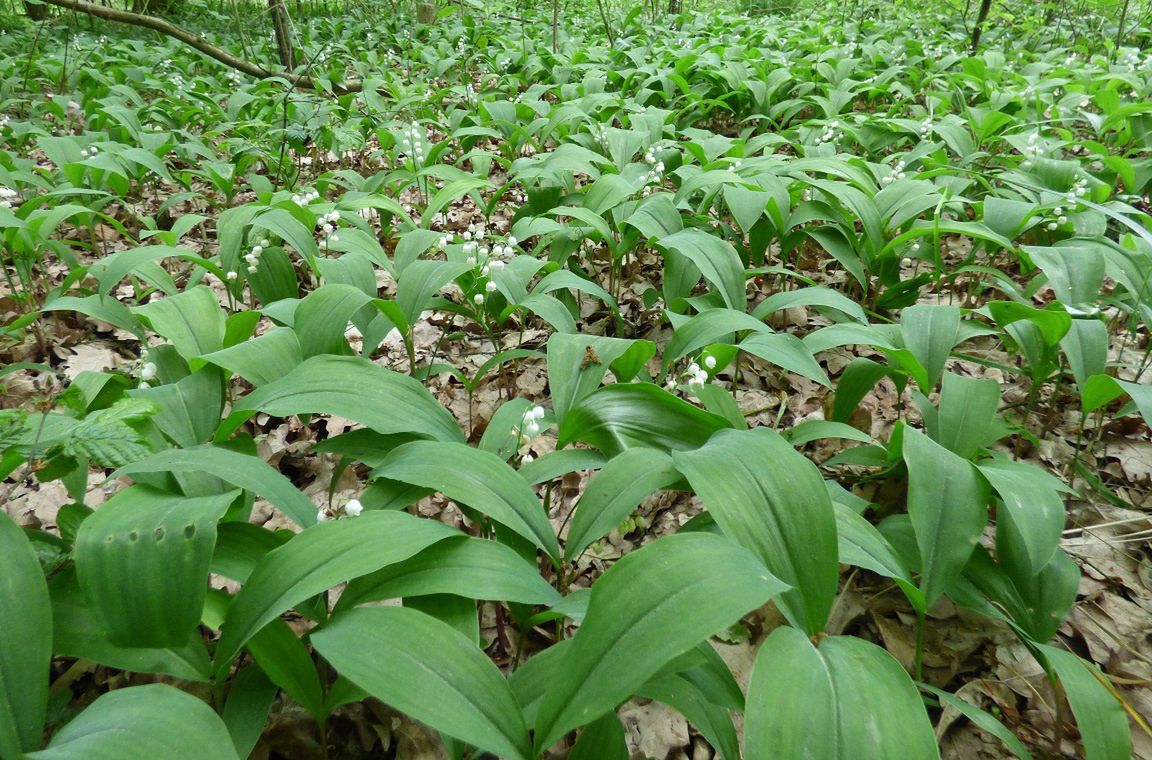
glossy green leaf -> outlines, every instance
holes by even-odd
[[[704,444],[717,431],[731,426],[724,418],[701,410],[651,383],[628,383],[607,386],[585,397],[564,419],[560,426],[558,446],[562,447],[577,441],[588,443],[610,457],[634,446],[650,447],[666,451],[692,449]]]
[[[951,351],[960,339],[960,311],[957,307],[934,304],[917,304],[906,308],[901,313],[900,326],[905,346],[913,355],[925,371],[924,382],[920,382],[921,390],[928,394],[939,380]]]
[[[599,472],[591,478],[581,495],[569,528],[565,550],[565,559],[571,561],[593,542],[605,535],[627,518],[641,501],[656,491],[670,486],[682,478],[669,456],[658,450],[646,448],[631,448],[609,460]]]
[[[370,511],[359,516],[322,523],[303,531],[280,547],[268,553],[256,568],[229,608],[216,654],[217,671],[225,669],[248,639],[268,623],[295,605],[338,584],[375,571],[389,564],[405,560],[437,542],[461,534],[438,522],[416,518],[402,512]]]
[[[951,582],[962,572],[987,521],[987,487],[972,465],[913,428],[905,427],[903,441],[903,456],[909,471],[908,509],[922,560],[921,587],[929,607],[933,605]]]
[[[539,499],[524,479],[503,460],[494,454],[457,443],[417,441],[396,447],[372,475],[433,489],[454,500],[474,508],[526,538],[555,560],[559,559],[560,551],[555,532]]]
[[[337,609],[387,599],[434,594],[449,594],[479,600],[496,600],[533,605],[537,604],[550,605],[560,602],[560,594],[542,578],[537,569],[509,547],[491,540],[470,537],[462,540],[445,541],[432,546],[413,557],[352,581],[341,594]]]
[[[536,750],[543,751],[571,729],[590,722],[628,698],[668,661],[773,597],[786,587],[769,573],[755,556],[730,540],[708,534],[687,534],[665,537],[619,560],[594,584],[589,610],[540,706],[536,724]]]
[[[916,687],[902,667],[888,652],[863,639],[844,636],[825,638],[815,647],[801,631],[784,625],[772,633],[759,650],[751,677],[745,716],[745,745],[748,758],[851,760],[863,758],[939,758],[934,731]]]
[[[191,363],[212,363],[238,375],[256,386],[264,385],[286,375],[303,361],[303,354],[295,331],[287,327],[275,327],[262,335],[195,359]]]
[[[308,414],[329,414],[356,421],[381,433],[415,432],[444,441],[463,441],[463,435],[452,415],[439,405],[423,385],[413,378],[384,368],[358,357],[317,356],[305,361],[283,377],[259,388],[238,401],[217,432],[217,438],[229,436],[247,418],[258,411],[277,416]]]
[[[742,262],[732,245],[723,239],[696,228],[689,228],[659,239],[659,245],[678,253],[691,261],[711,284],[717,288],[727,307],[744,312],[746,304],[745,276]]]
[[[216,446],[207,445],[181,449],[168,449],[123,467],[113,473],[113,477],[129,476],[141,473],[207,473],[265,499],[281,510],[298,525],[305,527],[316,523],[317,506],[306,497],[280,472],[259,458]]]
[[[239,757],[249,757],[259,740],[268,721],[279,688],[255,665],[249,665],[238,672],[233,678],[229,687],[227,701],[221,716],[231,737]]]
[[[158,299],[147,304],[133,309],[135,313],[147,319],[155,332],[168,340],[185,360],[222,349],[225,330],[225,317],[215,294],[207,286],[195,286],[176,295]]]
[[[77,579],[75,569],[71,567],[54,575],[50,584],[52,600],[53,632],[52,651],[57,656],[80,658],[119,670],[166,675],[192,682],[206,682],[210,680],[211,670],[207,649],[200,637],[192,636],[182,647],[152,647],[122,646],[113,642],[109,625],[86,599]]]
[[[78,578],[87,599],[108,627],[112,642],[127,646],[150,647],[180,647],[187,644],[199,622],[206,594],[209,566],[216,539],[216,525],[238,493],[234,492],[197,498],[187,498],[136,485],[116,494],[79,526],[74,553]]]
[[[824,370],[815,359],[812,353],[798,337],[787,333],[755,333],[745,338],[740,344],[741,350],[758,357],[787,371],[795,373],[830,388],[832,384]]]
[[[962,458],[971,458],[981,448],[989,445],[1009,432],[1006,426],[996,415],[1002,399],[999,384],[993,379],[970,378],[948,372],[943,375],[938,411],[921,395],[915,394],[929,435],[935,441]]]
[[[118,689],[104,694],[53,736],[46,749],[28,754],[29,760],[152,760],[159,757],[168,760],[203,760],[210,757],[219,760],[238,760],[239,756],[224,724],[211,707],[199,699],[168,685],[153,684]]]
[[[45,719],[52,652],[53,622],[47,585],[34,549],[23,532],[5,512],[0,509],[0,622],[0,680],[0,756],[18,758],[23,750],[31,750],[40,746]]]
[[[568,760],[628,760],[629,752],[623,726],[616,712],[610,712],[588,725],[581,733],[568,756]]]
[[[553,409],[557,419],[562,423],[568,412],[582,399],[597,389],[608,371],[612,371],[618,383],[632,381],[656,351],[655,343],[645,340],[629,340],[608,337],[555,333],[548,339],[547,366]]]
[[[349,610],[336,617],[328,625],[311,636],[314,646],[338,671],[372,695],[429,726],[503,757],[526,759],[533,757],[526,723],[508,682],[484,652],[453,628],[421,612],[403,607],[375,607]]]
[[[1010,521],[1015,532],[1019,537],[1019,545],[1023,550],[1023,556],[1014,556],[1014,552],[1001,542],[1001,561],[1013,566],[1015,572],[1036,574],[1047,564],[1059,546],[1066,519],[1064,504],[1061,492],[1070,492],[1070,488],[1038,466],[1024,462],[995,459],[976,463],[980,472],[1003,502],[1004,510],[997,515],[1000,522]]]
[[[831,500],[817,467],[775,432],[762,428],[745,431],[721,432],[696,451],[675,453],[672,460],[687,479],[728,537],[750,549],[776,577],[793,587],[782,595],[777,605],[794,624],[814,634],[823,629],[835,598],[839,575],[836,523]]]
[[[1038,645],[1038,649],[1047,661],[1049,667],[1059,678],[1066,694],[1081,735],[1086,760],[1129,760],[1132,755],[1132,741],[1126,712],[1118,694],[1105,675],[1090,663],[1070,652],[1052,646]]]
[[[670,315],[674,329],[673,335],[664,348],[663,365],[666,369],[676,361],[689,354],[693,354],[710,344],[718,342],[734,342],[736,333],[746,331],[770,333],[770,328],[758,319],[741,311],[724,308],[707,309],[696,315],[687,318]]]

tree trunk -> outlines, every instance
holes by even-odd
[[[417,7],[417,19],[418,23],[426,25],[434,24],[438,16],[438,8],[436,4],[432,2],[420,2]]]
[[[48,6],[38,3],[34,4],[26,1],[24,3],[25,13],[30,20],[37,21],[42,21],[46,19],[49,11]]]
[[[981,4],[972,34],[970,47],[972,52],[975,52],[979,45],[985,23],[989,14],[992,0],[981,0]]]
[[[203,37],[192,33],[161,18],[129,12],[81,0],[42,0],[46,4],[86,14],[93,17],[153,30],[178,40],[186,45],[223,64],[255,78],[277,77],[284,79],[296,87],[312,90],[319,89],[318,85],[311,77],[297,75],[287,70],[275,71],[240,58],[213,44]],[[353,80],[331,87],[331,92],[338,95],[362,91],[363,85],[362,80]]]
[[[282,68],[288,71],[295,71],[296,63],[290,33],[287,8],[282,0],[267,0],[272,20],[280,64]]]

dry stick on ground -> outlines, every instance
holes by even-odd
[[[80,0],[42,0],[47,4],[82,13],[98,18],[153,30],[178,40],[209,57],[238,71],[260,79],[276,77],[284,79],[297,88],[320,90],[319,84],[310,77],[297,75],[287,71],[274,71],[235,56],[204,38],[174,25],[167,21],[156,17],[115,9]],[[362,91],[364,85],[358,79],[333,86],[332,91],[337,94],[345,94]]]

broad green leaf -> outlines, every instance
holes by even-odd
[[[223,348],[225,329],[225,315],[212,289],[201,285],[186,290],[176,295],[158,299],[143,306],[135,307],[132,311],[148,320],[154,332],[168,340],[182,357],[187,360],[200,355],[210,353]]]
[[[1091,240],[1071,240],[1056,246],[1021,246],[1044,273],[1057,299],[1066,306],[1082,307],[1094,304],[1099,297],[1105,271],[1106,253],[1101,244]]]
[[[569,529],[565,550],[565,559],[571,561],[593,542],[605,535],[627,518],[641,501],[656,491],[670,486],[681,479],[679,472],[673,467],[671,458],[661,451],[647,448],[631,448],[609,460],[599,472],[590,479],[581,496]]]
[[[330,623],[310,637],[315,647],[341,674],[377,698],[433,728],[503,757],[529,759],[533,756],[526,723],[509,684],[487,655],[465,636],[444,623],[421,612],[403,607],[375,607],[349,610],[333,618]]]
[[[1004,508],[998,515],[999,522],[1010,521],[1023,551],[1023,556],[1016,557],[1007,544],[1000,547],[1001,561],[1011,565],[1014,573],[1036,574],[1047,565],[1059,546],[1066,519],[1064,504],[1060,492],[1071,492],[1068,487],[1040,467],[1028,463],[1003,459],[993,459],[977,463],[977,468],[1003,502]]]
[[[703,411],[651,383],[623,383],[604,387],[582,399],[569,413],[560,426],[559,447],[578,441],[591,444],[609,457],[636,446],[655,448],[664,451],[691,449],[704,444],[716,431],[731,427],[723,417]]]
[[[1118,380],[1108,375],[1097,375],[1088,379],[1082,391],[1082,405],[1084,413],[1091,412],[1109,403],[1122,394],[1127,394],[1132,400],[1148,425],[1152,425],[1152,386]]]
[[[450,204],[468,194],[478,190],[489,188],[490,184],[487,178],[481,178],[466,176],[448,182],[434,194],[421,216],[421,227],[428,228],[437,214]]]
[[[469,537],[463,540],[446,541],[432,546],[414,557],[353,580],[343,592],[337,606],[337,610],[378,600],[435,594],[450,594],[476,600],[495,600],[533,605],[553,605],[561,600],[559,593],[542,578],[537,569],[509,547],[488,539]]]
[[[100,615],[86,600],[73,568],[58,572],[51,580],[53,631],[52,652],[57,656],[80,658],[123,671],[162,674],[193,682],[209,682],[211,675],[211,668],[206,648],[200,638],[192,636],[184,646],[169,648],[137,647],[120,646],[112,642],[109,628]]]
[[[746,306],[745,278],[743,265],[733,246],[723,239],[696,228],[690,228],[662,238],[658,241],[660,246],[675,251],[690,260],[719,292],[727,307],[743,312]]]
[[[568,760],[628,760],[629,752],[623,727],[616,713],[611,711],[584,728],[568,756]]]
[[[777,311],[798,306],[812,306],[817,308],[834,310],[861,324],[868,322],[862,307],[855,301],[830,288],[813,286],[789,291],[783,291],[773,294],[757,305],[752,315],[758,319],[765,319]]]
[[[905,308],[901,314],[900,325],[905,347],[910,351],[925,371],[925,382],[919,382],[922,392],[929,393],[939,380],[951,351],[960,339],[960,310],[956,307],[934,304],[918,304]]]
[[[216,525],[238,493],[234,492],[197,498],[178,496],[137,485],[116,494],[80,525],[74,552],[78,578],[86,598],[107,625],[113,642],[120,645],[161,648],[185,646],[200,620],[206,592],[209,567],[216,539]]]
[[[466,263],[425,260],[414,260],[404,268],[397,285],[396,301],[406,321],[402,328],[406,328],[416,324],[431,298],[450,281],[473,268]]]
[[[663,359],[664,368],[668,367],[677,360],[710,344],[722,341],[734,342],[729,336],[745,331],[771,333],[770,328],[758,319],[743,312],[725,308],[716,308],[707,310],[688,318],[670,315],[674,329],[673,335],[664,348]]]
[[[971,458],[981,448],[991,444],[1009,431],[996,415],[1001,399],[1000,385],[994,380],[964,377],[947,371],[943,376],[938,412],[923,396],[916,396],[925,422],[925,427],[930,437],[952,452],[965,459]]]
[[[249,665],[238,672],[233,678],[229,687],[227,700],[221,716],[229,732],[239,757],[249,757],[259,740],[268,721],[279,688],[255,665]]]
[[[105,295],[93,295],[82,298],[65,296],[54,299],[41,308],[42,312],[59,311],[74,311],[107,323],[131,333],[142,339],[145,337],[145,331],[142,324],[130,309],[111,296]]]
[[[928,606],[932,606],[951,583],[962,572],[987,521],[987,487],[972,465],[913,428],[904,427],[903,456],[909,472],[908,509],[922,561],[921,587]]]
[[[739,345],[741,350],[758,357],[783,369],[797,374],[830,388],[832,384],[824,370],[815,359],[812,353],[798,337],[787,333],[767,333],[757,332],[746,337]]]
[[[624,222],[638,229],[645,240],[650,240],[668,237],[683,230],[683,222],[680,212],[676,207],[669,193],[656,193],[637,205],[636,209]]]
[[[588,612],[541,703],[536,722],[536,749],[542,752],[570,730],[598,718],[628,698],[670,660],[762,604],[785,588],[755,556],[728,539],[708,534],[684,534],[665,537],[619,560],[594,584]]]
[[[752,673],[745,714],[745,747],[748,758],[851,760],[862,758],[939,758],[934,731],[916,687],[902,667],[888,652],[863,639],[841,635],[820,640],[818,648],[800,631],[787,625],[777,628],[760,647]]]
[[[750,232],[755,223],[765,212],[768,202],[772,197],[772,193],[752,190],[738,185],[726,185],[723,189],[724,200],[741,230],[746,234]]]
[[[1080,732],[1086,760],[1129,760],[1132,753],[1132,744],[1127,715],[1119,695],[1103,673],[1090,663],[1070,652],[1052,646],[1038,645],[1038,649],[1046,660],[1050,670],[1060,679]]]
[[[833,502],[837,526],[839,562],[858,566],[894,580],[917,610],[926,611],[923,594],[915,585],[908,570],[884,535],[861,515],[841,503]]]
[[[301,300],[294,313],[293,327],[297,336],[302,356],[306,358],[323,354],[350,354],[346,335],[348,322],[371,301],[371,297],[356,287],[344,284],[326,284],[314,290]]]
[[[776,577],[793,587],[782,595],[777,604],[792,623],[814,635],[824,628],[836,594],[839,574],[836,524],[831,500],[817,467],[775,432],[762,428],[745,431],[725,431],[714,436],[706,445],[694,451],[674,453],[673,459],[727,536],[751,550]]]
[[[193,360],[191,364],[212,363],[240,376],[255,386],[265,385],[285,376],[303,361],[303,354],[295,330],[288,327],[275,327],[262,335],[212,353],[206,354]]]
[[[310,263],[314,262],[319,254],[319,248],[313,236],[313,232],[287,210],[282,208],[272,208],[262,213],[251,221],[252,227],[269,231],[289,244]]]
[[[961,713],[981,729],[999,739],[1021,760],[1032,760],[1032,756],[1022,742],[1006,727],[995,717],[986,711],[955,694],[941,690],[928,684],[920,683],[919,688],[937,697],[943,705],[949,706]]]
[[[35,551],[23,532],[5,512],[0,509],[0,622],[0,680],[0,756],[20,758],[22,751],[40,747],[45,720],[52,653],[53,625],[48,589]]]
[[[1071,321],[1071,328],[1061,341],[1061,346],[1078,387],[1082,389],[1089,378],[1095,375],[1104,374],[1107,364],[1107,357],[1110,339],[1107,325],[1099,319],[1077,319]]]
[[[562,449],[550,452],[522,465],[519,471],[522,477],[532,486],[549,481],[569,473],[584,470],[598,470],[608,461],[600,452],[588,449]]]
[[[113,473],[113,478],[140,473],[207,473],[235,486],[249,491],[280,509],[302,528],[315,524],[317,507],[278,471],[259,458],[216,446],[206,445],[190,448],[165,450],[123,467]]]
[[[358,357],[315,356],[305,361],[283,377],[257,389],[237,402],[217,433],[217,439],[230,435],[253,413],[261,411],[273,416],[283,416],[320,413],[333,415],[356,421],[380,433],[415,432],[444,441],[463,441],[463,435],[452,415],[439,405],[423,385],[413,378],[384,368]]]
[[[605,375],[610,369],[618,382],[631,382],[656,352],[655,343],[645,340],[629,340],[611,337],[554,333],[547,341],[547,369],[554,413],[561,423],[576,403],[599,387]]]
[[[270,680],[319,720],[325,719],[323,689],[315,663],[307,646],[283,620],[272,620],[247,641],[246,647],[253,658]]]
[[[166,684],[151,684],[118,689],[104,694],[53,736],[46,749],[28,754],[29,760],[149,760],[156,758],[171,760],[203,760],[210,757],[216,760],[240,760],[237,752],[223,722],[207,703]]]
[[[438,522],[416,518],[402,512],[386,511],[369,511],[360,516],[322,523],[305,530],[280,547],[268,553],[256,568],[229,608],[216,654],[217,672],[224,671],[243,645],[265,625],[293,606],[338,584],[375,571],[389,564],[405,560],[437,542],[461,534]]]
[[[449,498],[471,507],[508,527],[546,552],[554,561],[558,561],[560,554],[558,541],[542,504],[526,481],[503,460],[494,454],[459,443],[416,441],[397,447],[373,473],[373,477],[383,477],[436,490]]]
[[[176,445],[189,447],[204,443],[210,439],[219,422],[224,406],[224,384],[221,372],[213,366],[189,374],[174,383],[168,383],[145,389],[136,389],[130,392],[131,397],[143,399],[156,407],[157,411],[151,418],[163,434]]]
[[[642,696],[656,700],[672,707],[684,715],[696,730],[700,732],[723,760],[740,760],[739,740],[728,709],[710,701],[697,685],[682,674],[672,674],[650,681],[637,692]]]
[[[834,394],[832,419],[839,422],[847,422],[858,407],[860,402],[882,378],[892,371],[887,367],[864,357],[857,357],[851,361],[843,371],[836,384]]]

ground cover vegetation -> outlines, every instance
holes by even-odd
[[[1152,59],[1144,7],[987,2],[970,8],[874,3],[682,8],[678,6],[384,6],[374,3],[134,4],[193,40],[94,17],[120,8],[57,0],[9,5],[0,42],[0,504],[0,758],[449,757],[710,758],[1150,757],[1152,394]]]

